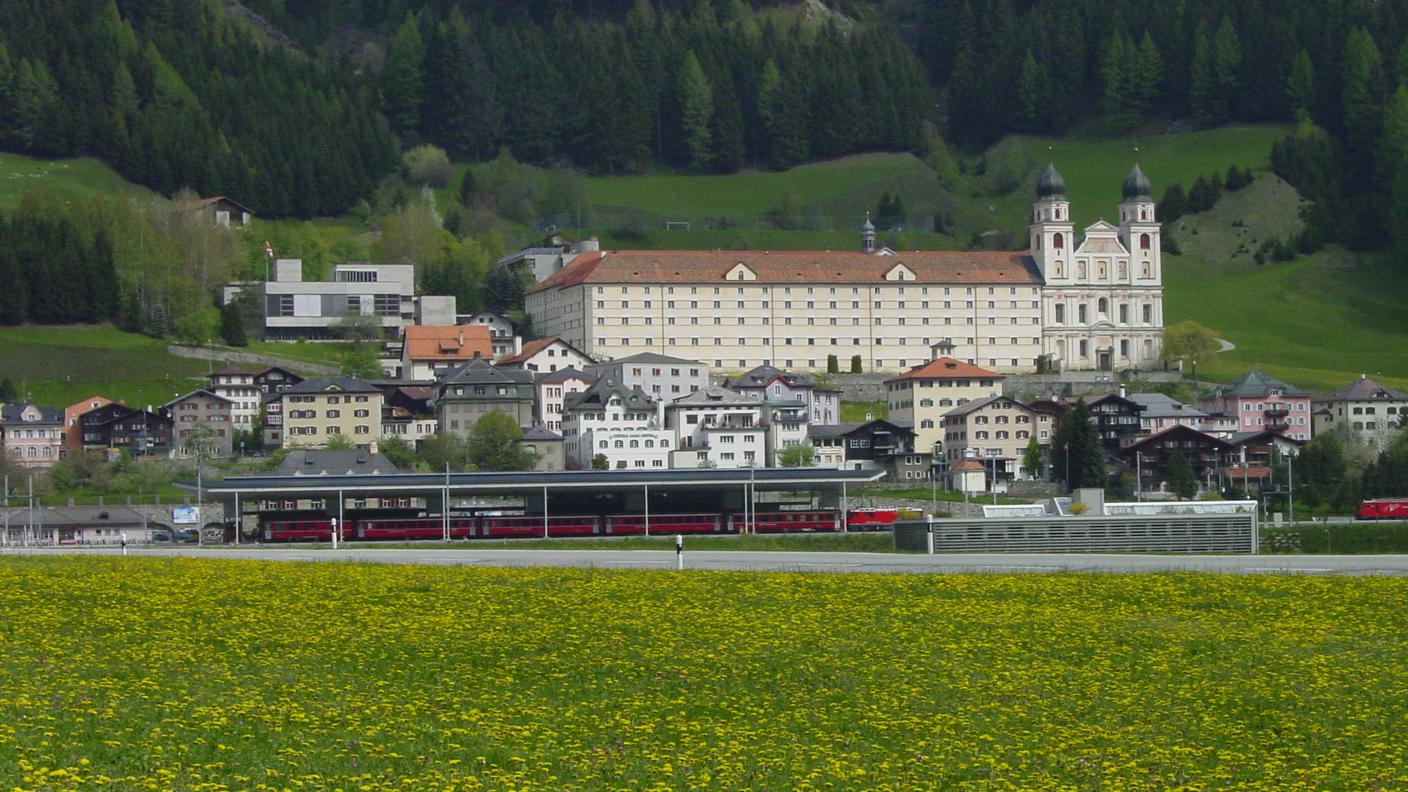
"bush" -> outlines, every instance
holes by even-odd
[[[452,173],[448,156],[444,150],[436,146],[427,144],[411,149],[402,156],[402,168],[404,176],[409,183],[416,186],[444,187],[449,183]]]
[[[850,368],[850,373],[857,374],[862,373],[863,369],[862,358],[860,355],[853,355],[851,359]]]
[[[827,358],[827,374],[834,374],[839,373],[839,365],[838,356],[834,354],[829,354]]]
[[[1262,528],[1260,532],[1263,547],[1283,549],[1288,547],[1315,554],[1389,554],[1408,553],[1408,522],[1372,522],[1343,524],[1304,524],[1294,527]]]

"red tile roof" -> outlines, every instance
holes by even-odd
[[[762,284],[892,284],[896,285],[933,284],[1040,284],[1040,276],[1030,256],[1024,252],[996,251],[916,251],[883,256],[849,251],[768,251],[626,250],[584,254],[528,292],[565,288],[589,282],[606,284],[669,283],[725,283],[728,272],[741,263],[753,272],[757,280],[736,282]],[[886,281],[885,275],[901,263],[914,273],[914,280]]]
[[[492,343],[489,328],[484,325],[451,325],[447,326],[409,326],[405,330],[406,357],[411,360],[428,361],[467,361],[477,357],[487,360],[492,359]]]
[[[497,361],[497,365],[513,365],[522,363],[560,339],[556,337],[542,338],[525,341],[520,352],[512,355],[506,356]]]
[[[915,367],[904,373],[884,381],[888,383],[912,380],[948,378],[1004,379],[1005,375],[995,372],[949,357],[942,357]]]

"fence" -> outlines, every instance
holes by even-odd
[[[894,549],[933,553],[1224,553],[1255,554],[1258,549],[1258,526],[1255,512],[1224,514],[1163,515],[939,520],[930,522],[910,521],[895,524]]]

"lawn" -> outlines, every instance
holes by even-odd
[[[840,405],[840,421],[861,423],[871,419],[884,419],[888,417],[888,402],[884,399],[870,402],[852,401],[843,401]]]
[[[213,363],[170,356],[163,341],[136,334],[124,333],[108,326],[27,326],[0,328],[0,376],[10,377],[23,395],[26,391],[34,402],[48,406],[64,407],[98,394],[134,406],[158,406],[183,393],[208,383],[206,376]]]
[[[1396,789],[1408,784],[1400,741],[1408,698],[1408,589],[1394,579],[1191,575],[874,575],[517,569],[92,557],[0,559],[0,781],[9,789],[54,790],[101,786],[116,789],[554,789]]]
[[[19,205],[22,197],[28,193],[40,194],[61,199],[66,202],[84,201],[96,198],[150,198],[156,195],[145,188],[126,181],[101,161],[91,158],[56,160],[36,159],[5,152],[0,154],[0,209],[12,209]]]

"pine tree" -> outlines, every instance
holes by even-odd
[[[1399,262],[1408,262],[1408,86],[1400,86],[1390,100],[1384,116],[1384,128],[1382,140],[1379,147],[1379,156],[1382,172],[1389,174],[1389,208],[1389,228],[1391,232],[1396,256]]]
[[[1163,59],[1150,33],[1146,30],[1138,46],[1137,52],[1132,53],[1134,59],[1133,78],[1130,91],[1132,99],[1140,116],[1146,115],[1154,109],[1160,95],[1160,88],[1163,78]]]
[[[1355,27],[1348,33],[1344,47],[1341,94],[1342,114],[1346,146],[1352,160],[1367,161],[1380,137],[1385,97],[1382,59],[1371,35],[1363,27]]]
[[[237,305],[233,302],[224,306],[221,310],[221,317],[220,336],[226,345],[234,347],[244,347],[248,345],[248,340],[242,316]]]
[[[1215,81],[1212,45],[1205,25],[1200,24],[1194,38],[1189,91],[1191,109],[1198,123],[1208,127],[1224,120],[1218,106],[1217,88]]]
[[[1040,73],[1037,62],[1029,48],[1025,53],[1018,75],[1017,88],[1017,103],[1019,116],[1026,131],[1035,132],[1041,130],[1040,112],[1043,105],[1040,86]]]
[[[10,404],[16,401],[18,397],[15,386],[11,378],[7,376],[0,380],[0,404]]]
[[[1223,121],[1231,118],[1231,113],[1240,83],[1240,71],[1242,60],[1241,46],[1236,31],[1229,17],[1224,16],[1213,38],[1212,45],[1212,70],[1216,94],[1216,116]]]
[[[1176,450],[1167,460],[1165,472],[1165,480],[1170,490],[1183,500],[1191,499],[1196,496],[1199,487],[1197,478],[1189,460],[1181,450]]]
[[[1100,68],[1102,92],[1101,104],[1102,112],[1113,131],[1124,131],[1132,126],[1131,115],[1131,98],[1127,93],[1132,80],[1128,70],[1130,63],[1125,44],[1126,39],[1118,30],[1111,33],[1100,53]]]
[[[420,128],[421,118],[420,111],[425,99],[424,69],[425,47],[416,17],[408,13],[397,31],[388,51],[381,75],[381,90],[387,115],[395,129],[402,131],[412,131]]]
[[[1286,96],[1287,104],[1294,118],[1308,117],[1309,111],[1314,101],[1315,93],[1315,74],[1309,54],[1305,49],[1301,49],[1293,60],[1286,79]]]
[[[702,170],[709,166],[712,150],[710,123],[713,112],[713,92],[695,54],[692,50],[686,52],[678,74],[677,85],[677,95],[680,108],[681,130],[686,157],[686,164],[693,169]]]
[[[1187,212],[1187,197],[1183,188],[1180,184],[1174,183],[1167,186],[1158,207],[1160,216],[1165,224],[1172,224],[1182,217]]]

